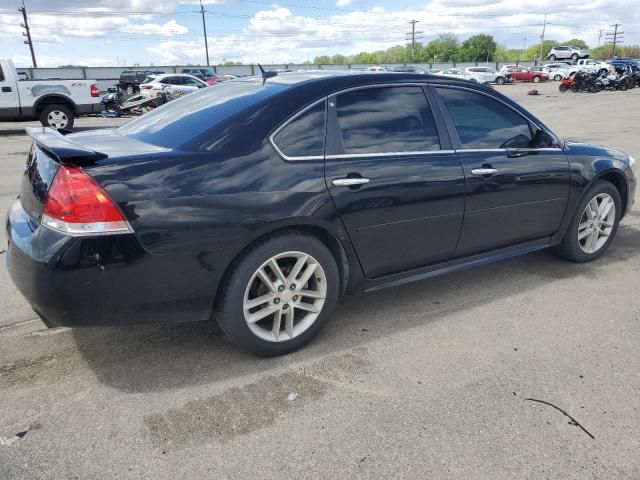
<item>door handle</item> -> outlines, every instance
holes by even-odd
[[[494,168],[475,168],[477,169],[472,169],[471,172],[474,175],[490,175],[494,174],[498,172],[498,170]]]
[[[351,186],[367,184],[370,180],[368,178],[358,177],[349,177],[345,178],[341,178],[332,180],[332,184],[335,186]]]

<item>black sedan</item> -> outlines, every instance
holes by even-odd
[[[128,324],[138,322],[216,320],[228,337],[242,347],[262,355],[286,354],[310,341],[329,319],[341,295],[373,291],[549,247],[576,263],[595,260],[608,250],[621,220],[632,206],[636,186],[633,157],[612,149],[563,141],[539,120],[505,96],[480,84],[438,76],[401,73],[307,72],[233,80],[176,100],[115,130],[90,131],[64,136],[48,128],[29,131],[34,141],[26,163],[20,195],[10,209],[6,223],[9,241],[7,264],[14,282],[46,323],[71,326]]]

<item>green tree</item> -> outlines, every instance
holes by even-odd
[[[351,63],[360,64],[369,64],[378,63],[376,55],[373,53],[365,52],[361,52],[351,57]]]
[[[334,64],[348,64],[348,58],[345,56],[341,54],[336,54],[331,57],[331,63]]]
[[[457,61],[460,46],[457,37],[452,34],[442,34],[438,38],[419,48],[416,57],[416,61],[427,63],[448,62]]]
[[[550,52],[553,47],[559,45],[559,42],[552,40],[545,40],[542,46],[542,57],[541,52],[540,44],[535,44],[530,46],[525,52],[523,60],[530,61],[541,58],[546,59]]]
[[[581,49],[587,49],[589,48],[585,41],[581,39],[574,38],[569,40],[565,42],[563,42],[565,45],[574,46]]]
[[[379,59],[378,63],[403,63],[408,61],[408,53],[406,48],[401,45],[390,47],[390,48],[383,52]]]
[[[492,61],[497,45],[493,38],[493,36],[485,34],[481,34],[470,37],[461,44],[459,55],[461,61]]]
[[[331,57],[330,57],[327,55],[321,55],[323,56],[319,56],[315,57],[314,62],[314,64],[324,65],[329,64],[331,64]]]
[[[522,49],[510,49],[502,45],[497,45],[495,52],[494,50],[493,59],[494,61],[503,62],[515,62],[519,61],[523,59],[523,53]]]

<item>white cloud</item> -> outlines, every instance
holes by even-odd
[[[120,28],[119,31],[126,33],[132,33],[144,35],[167,36],[172,36],[184,34],[189,31],[187,27],[179,24],[174,20],[171,20],[161,25],[156,23],[134,24],[129,24]]]

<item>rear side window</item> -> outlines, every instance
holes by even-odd
[[[337,116],[345,153],[352,154],[435,151],[441,149],[433,116],[425,95],[421,87],[405,86],[407,87],[394,87],[372,88],[344,93],[337,97]]]
[[[5,81],[4,73],[3,72],[2,68],[0,66],[0,81]]]
[[[273,141],[280,151],[288,158],[293,159],[304,157],[311,157],[323,156],[324,152],[325,126],[325,102],[323,101],[313,106],[295,117],[288,123],[274,136]]]
[[[442,99],[446,108],[454,123],[462,148],[467,149],[527,148],[531,145],[532,137],[529,122],[523,117],[510,108],[489,96],[468,91],[448,88],[437,88],[438,93]]]

